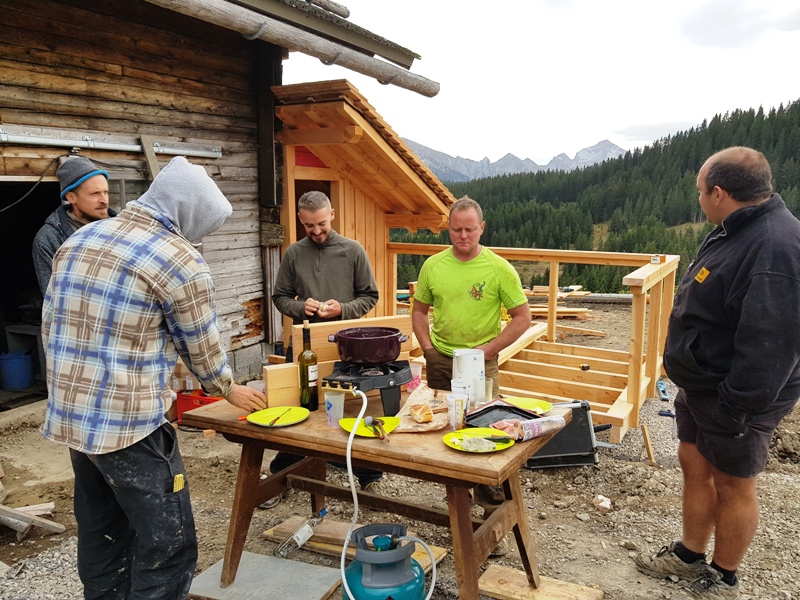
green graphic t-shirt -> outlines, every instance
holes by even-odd
[[[423,265],[419,275],[414,299],[433,306],[434,312],[431,340],[435,348],[442,353],[451,357],[454,349],[475,347],[494,339],[501,331],[501,304],[509,310],[528,303],[518,275],[509,262],[484,247],[476,258],[463,262],[455,258],[450,248],[427,259]]]

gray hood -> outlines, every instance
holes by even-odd
[[[219,229],[232,213],[232,206],[202,166],[190,164],[183,156],[176,156],[161,170],[145,193],[132,203],[139,203],[165,216],[191,243],[198,243],[205,236]]]

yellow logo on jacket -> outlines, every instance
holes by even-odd
[[[695,279],[698,283],[703,283],[704,281],[710,273],[711,272],[704,267],[696,274]]]

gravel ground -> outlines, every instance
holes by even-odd
[[[661,581],[639,574],[631,558],[640,549],[656,550],[680,535],[681,477],[676,458],[677,441],[673,436],[673,419],[657,415],[661,408],[672,408],[672,403],[649,398],[640,411],[641,423],[648,425],[656,464],[648,462],[640,429],[630,429],[619,447],[598,449],[598,465],[524,470],[522,480],[532,535],[536,541],[541,575],[603,590],[605,598],[616,600],[682,599],[682,582]],[[59,457],[28,422],[0,436],[0,450],[6,475],[3,481],[9,491],[8,505],[13,506],[56,500],[56,520],[68,526],[66,534],[48,537],[35,530],[30,538],[18,543],[8,530],[0,531],[0,560],[10,566],[3,577],[0,563],[0,600],[69,599],[82,597],[75,564],[76,545],[68,460]],[[786,419],[777,433],[768,467],[760,480],[761,524],[740,571],[743,600],[800,599],[800,543],[796,537],[800,526],[800,409]],[[206,439],[197,434],[179,432],[180,444],[187,464],[200,546],[199,573],[222,558],[237,468],[239,447],[220,438]],[[625,306],[594,307],[591,317],[576,325],[608,332],[605,338],[571,335],[563,342],[624,349],[629,339]],[[245,547],[247,551],[268,555],[275,545],[263,539],[262,532],[294,514],[307,514],[308,494],[293,493],[274,509],[256,512]],[[444,487],[389,474],[384,479],[384,494],[432,505],[444,500]],[[440,563],[434,600],[452,600],[458,597],[451,554]],[[450,530],[413,521],[404,523],[427,543],[450,548]],[[294,559],[337,568],[338,559],[302,550]],[[348,522],[352,516],[352,505],[332,501],[329,508],[333,518]],[[365,523],[398,522],[393,515],[363,510],[358,521]],[[510,553],[493,561],[518,569],[523,568],[512,539]],[[611,499],[612,511],[603,514],[591,503],[598,494]],[[330,480],[343,484],[345,472],[330,468]],[[35,479],[47,466],[45,481]],[[608,441],[607,432],[597,434],[598,440]],[[671,398],[677,390],[667,381]],[[42,465],[43,453],[53,457]]]

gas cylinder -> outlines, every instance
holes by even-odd
[[[401,525],[385,524],[374,524],[354,530],[351,537],[351,541],[356,549],[355,559],[345,570],[346,581],[351,593],[350,600],[425,600],[425,574],[423,568],[412,556],[416,546],[415,542],[398,543],[398,538],[406,535],[406,527]],[[372,548],[366,539],[374,535],[372,542]]]

